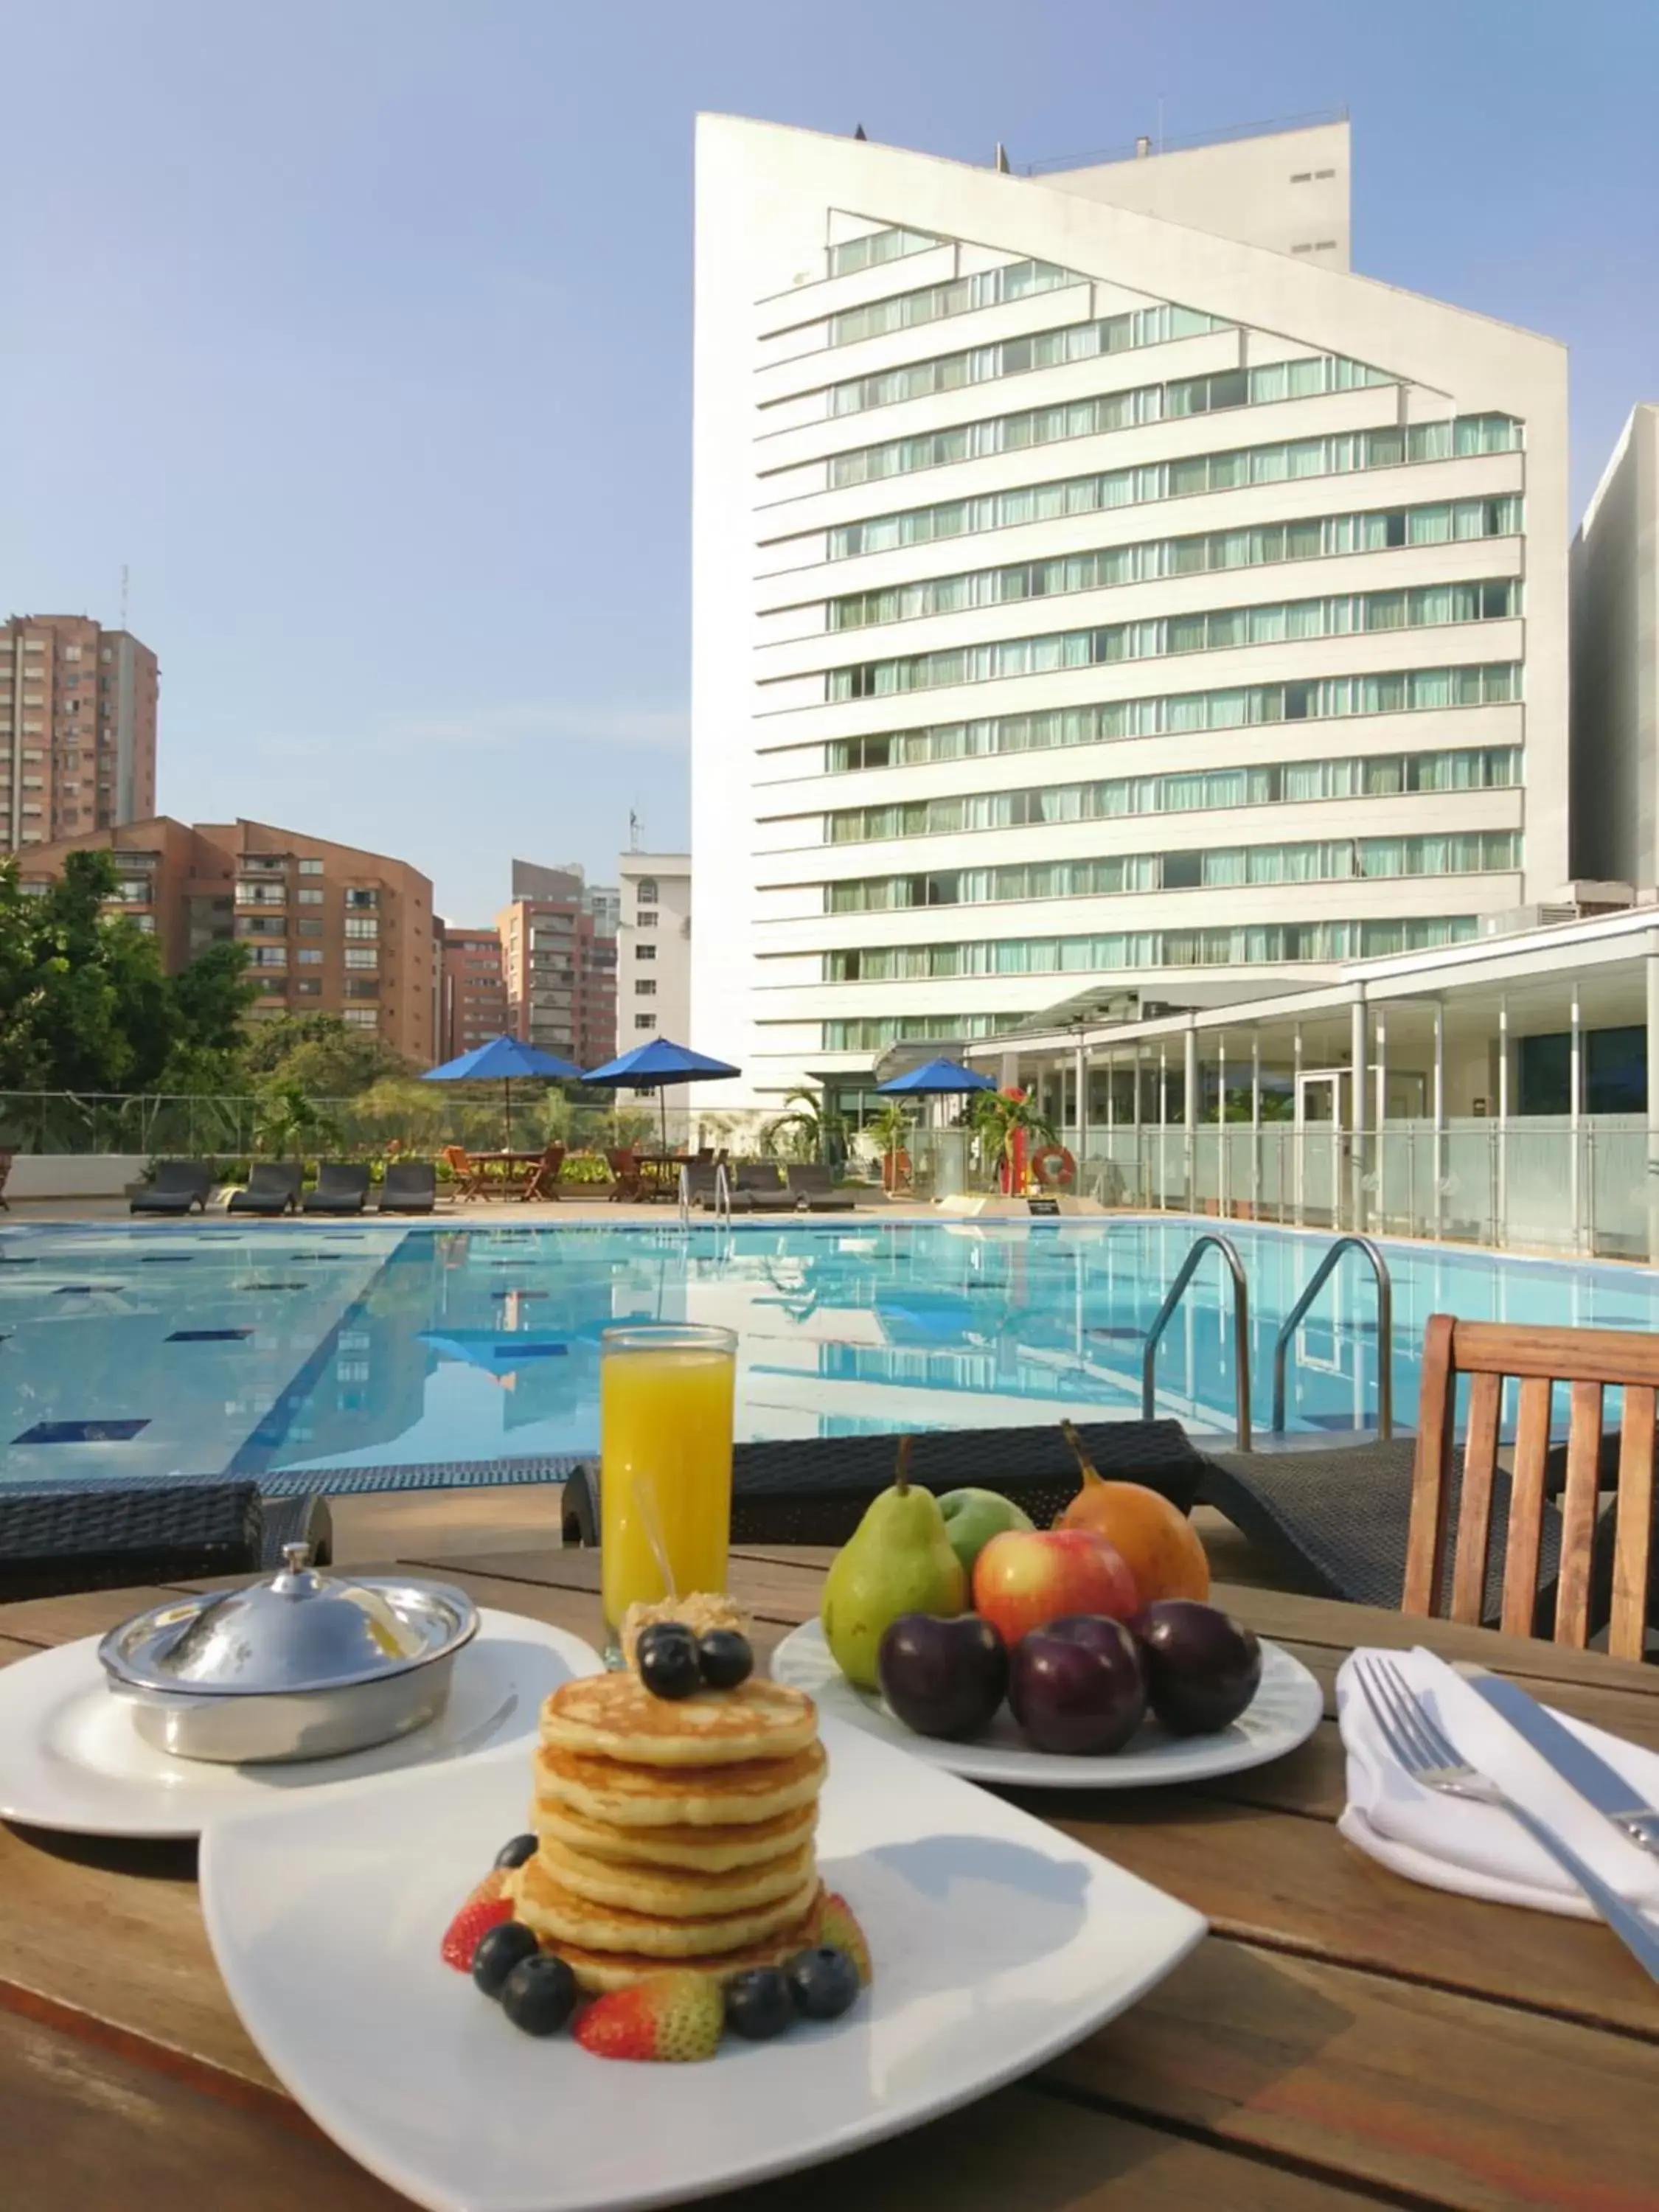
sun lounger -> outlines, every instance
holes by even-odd
[[[315,1188],[303,1197],[302,1211],[307,1213],[347,1215],[362,1212],[369,1188],[369,1169],[363,1163],[320,1162]]]
[[[228,1211],[274,1216],[298,1209],[303,1167],[298,1161],[254,1162],[247,1185],[232,1193]]]
[[[131,1213],[183,1216],[193,1206],[204,1212],[213,1187],[213,1173],[206,1164],[191,1161],[156,1161],[151,1182],[136,1193],[130,1200]]]
[[[435,1170],[430,1162],[418,1160],[398,1160],[387,1163],[379,1199],[380,1212],[429,1213],[434,1211],[436,1195]]]
[[[830,1170],[821,1164],[791,1164],[786,1170],[788,1194],[797,1211],[821,1212],[853,1210],[856,1202],[852,1194],[836,1190]]]
[[[879,1434],[739,1443],[732,1453],[732,1538],[738,1543],[840,1544],[850,1537],[872,1499],[890,1486],[899,1437]],[[968,1486],[993,1490],[1017,1501],[1039,1526],[1045,1526],[1077,1495],[1077,1462],[1057,1425],[917,1432],[913,1441],[908,1472],[913,1480],[938,1493]],[[1207,1464],[1176,1420],[1080,1422],[1079,1433],[1094,1464],[1108,1478],[1133,1480],[1158,1490],[1183,1513],[1189,1510]],[[584,1462],[566,1478],[561,1510],[563,1540],[568,1544],[597,1545],[599,1534],[599,1475],[597,1463]]]
[[[769,1161],[739,1162],[727,1170],[732,1208],[735,1212],[780,1212],[794,1210],[794,1201],[780,1181],[776,1166]]]
[[[284,1544],[308,1542],[319,1565],[331,1560],[331,1518],[324,1498],[304,1494],[262,1499],[254,1481],[185,1478],[134,1485],[103,1483],[77,1488],[64,1484],[0,1492],[0,1600],[9,1601],[252,1571],[282,1565]]]

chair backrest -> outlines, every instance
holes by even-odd
[[[435,1171],[431,1163],[422,1160],[404,1159],[387,1162],[381,1189],[398,1194],[432,1194],[435,1188]]]
[[[466,1151],[460,1145],[450,1144],[443,1146],[441,1157],[454,1175],[468,1175],[471,1171],[471,1162]]]
[[[319,1164],[317,1188],[319,1192],[331,1194],[356,1195],[367,1193],[369,1183],[369,1169],[366,1164],[346,1162],[324,1161]]]
[[[566,1154],[566,1146],[562,1141],[553,1141],[544,1147],[540,1164],[544,1170],[556,1170],[562,1167]]]
[[[252,1163],[247,1188],[252,1192],[274,1194],[283,1193],[297,1194],[302,1180],[303,1164],[301,1161],[256,1161]]]
[[[748,1160],[738,1162],[732,1176],[735,1188],[764,1193],[778,1191],[781,1187],[776,1165],[770,1161]]]
[[[792,1193],[823,1194],[834,1190],[834,1180],[828,1168],[820,1163],[790,1164],[786,1170],[787,1185]]]
[[[185,1160],[160,1160],[155,1163],[152,1188],[157,1191],[171,1194],[205,1194],[212,1186],[212,1170],[205,1163]],[[3,1172],[4,1161],[0,1161],[0,1175]]]
[[[607,1162],[614,1175],[629,1176],[638,1173],[638,1164],[635,1152],[631,1148],[615,1148],[606,1153]]]
[[[1478,1625],[1482,1616],[1504,1381],[1515,1377],[1520,1383],[1499,1626],[1506,1633],[1533,1633],[1547,1484],[1553,1384],[1570,1385],[1570,1412],[1553,1636],[1556,1642],[1583,1647],[1588,1642],[1602,1451],[1603,1392],[1610,1385],[1623,1387],[1609,1648],[1614,1656],[1641,1658],[1647,1620],[1655,1501],[1656,1394],[1659,1391],[1659,1334],[1468,1322],[1440,1314],[1426,1323],[1402,1611],[1432,1614],[1443,1589],[1451,1495],[1457,1377],[1471,1378],[1449,1611],[1454,1620]]]

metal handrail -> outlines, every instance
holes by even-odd
[[[1286,1364],[1289,1345],[1312,1304],[1346,1249],[1352,1248],[1363,1253],[1371,1267],[1376,1290],[1378,1348],[1378,1440],[1389,1441],[1393,1431],[1392,1351],[1392,1290],[1390,1272],[1382,1251],[1372,1240],[1360,1234],[1345,1234],[1331,1244],[1279,1331],[1273,1348],[1273,1431],[1282,1433],[1285,1426]]]
[[[1238,1449],[1244,1454],[1252,1451],[1250,1351],[1248,1283],[1242,1259],[1233,1242],[1223,1234],[1206,1232],[1194,1240],[1173,1281],[1146,1338],[1142,1371],[1142,1416],[1148,1420],[1154,1418],[1156,1354],[1162,1334],[1186,1290],[1206,1249],[1212,1247],[1220,1251],[1232,1278],[1237,1358],[1236,1422]]]
[[[723,1213],[728,1227],[732,1219],[731,1195],[724,1162],[715,1164],[714,1218],[717,1224]],[[688,1230],[690,1224],[690,1199],[688,1166],[683,1164],[679,1170],[678,1209],[679,1226]]]

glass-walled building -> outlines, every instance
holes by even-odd
[[[735,118],[703,118],[699,136],[694,554],[693,848],[705,891],[694,955],[692,1027],[698,1046],[743,1066],[747,1099],[769,1105],[805,1077],[855,1091],[893,1054],[992,1039],[1042,1018],[1197,1006],[1334,978],[1347,963],[1471,939],[1480,916],[1551,896],[1566,879],[1566,356],[1554,343],[1350,273],[1346,123],[1030,176]]]

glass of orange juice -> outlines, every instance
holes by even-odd
[[[736,1335],[726,1328],[681,1323],[641,1323],[606,1329],[601,1337],[601,1586],[610,1662],[620,1662],[620,1624],[629,1604],[725,1589],[730,1533]]]

